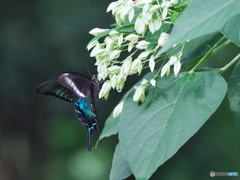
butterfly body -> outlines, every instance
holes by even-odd
[[[91,151],[92,143],[92,137],[98,130],[98,120],[97,115],[96,104],[98,96],[99,88],[97,77],[95,75],[91,80],[91,78],[82,74],[73,72],[69,72],[65,73],[62,73],[58,78],[47,81],[43,83],[36,87],[35,92],[39,94],[46,95],[52,95],[61,99],[65,101],[72,102],[75,104],[74,108],[77,117],[82,123],[85,127],[88,135],[87,146],[88,150]]]

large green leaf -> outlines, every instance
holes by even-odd
[[[240,14],[238,14],[236,15],[230,19],[229,19],[225,25],[221,30],[221,31],[226,37],[232,41],[237,45],[240,46],[240,38],[239,34],[240,28]]]
[[[229,77],[228,88],[228,98],[230,103],[230,107],[232,111],[233,111],[235,116],[236,122],[239,128],[240,128],[240,62],[239,60],[235,67],[230,78]]]
[[[126,178],[132,174],[131,170],[128,165],[128,163],[125,158],[121,148],[118,143],[118,145],[116,147],[113,159],[113,161],[110,176],[110,180],[119,180],[124,179]]]
[[[122,114],[119,124],[119,135],[120,145],[125,156],[133,173],[137,179],[148,179],[154,172],[157,168],[177,152],[180,147],[192,136],[196,133],[199,129],[215,111],[222,101],[226,93],[227,85],[224,79],[218,74],[211,72],[199,72],[195,73],[183,73],[176,77],[171,75],[170,76],[158,79],[156,87],[149,88],[147,92],[146,99],[143,104],[138,104],[132,100],[133,92],[128,96],[125,102]]]
[[[176,44],[199,37],[206,34],[212,33],[221,29],[228,19],[237,14],[240,13],[240,5],[239,0],[193,0],[185,10],[182,15],[178,20],[171,33],[170,39],[166,45],[156,54],[157,58],[161,54],[169,49],[175,44]]]

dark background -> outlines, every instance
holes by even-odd
[[[108,179],[114,150],[117,141],[116,137],[104,139],[101,143],[101,148],[88,152],[86,148],[86,133],[84,128],[74,115],[73,104],[67,103],[53,97],[46,97],[34,94],[34,89],[39,83],[58,76],[61,72],[76,71],[89,75],[86,65],[92,74],[97,73],[94,64],[94,59],[89,57],[90,52],[85,49],[92,36],[87,33],[95,27],[108,28],[110,24],[114,23],[111,13],[106,13],[107,7],[111,1],[51,0],[0,0],[0,80],[1,84],[0,93],[0,180],[104,180]],[[240,135],[232,114],[229,110],[229,104],[226,98],[217,111],[207,122],[174,156],[158,169],[151,179],[166,179],[170,180],[181,179],[187,180],[196,179],[208,179],[210,171],[223,172],[240,172],[240,160],[239,156],[240,144]],[[138,78],[131,78],[122,94],[112,92],[108,101],[99,100],[98,109],[100,122],[100,129],[102,129],[104,122],[123,94]],[[211,67],[221,67],[239,53],[239,48],[234,45],[230,45],[221,52],[211,58]],[[231,73],[231,69],[223,75],[227,80]],[[93,140],[96,142],[98,134]],[[238,176],[231,179],[239,179]]]

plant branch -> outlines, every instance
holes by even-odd
[[[236,57],[225,66],[222,68],[220,70],[219,74],[222,74],[224,72],[230,67],[237,61],[240,59],[240,55],[239,53]]]
[[[207,52],[199,61],[190,71],[190,73],[194,72],[196,68],[202,64],[204,62],[212,55],[222,48],[229,44],[230,43],[227,41],[224,43],[221,45],[222,41],[226,38],[224,37],[223,37]],[[227,42],[229,43],[225,44]]]

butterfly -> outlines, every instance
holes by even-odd
[[[74,107],[77,118],[80,120],[85,127],[87,132],[87,149],[91,152],[92,144],[92,137],[98,130],[98,125],[97,110],[96,105],[98,97],[99,89],[99,83],[96,74],[91,78],[83,74],[74,72],[66,72],[59,75],[58,78],[46,81],[42,83],[35,88],[35,92],[42,95],[51,95],[61,99],[65,101],[74,103]]]

